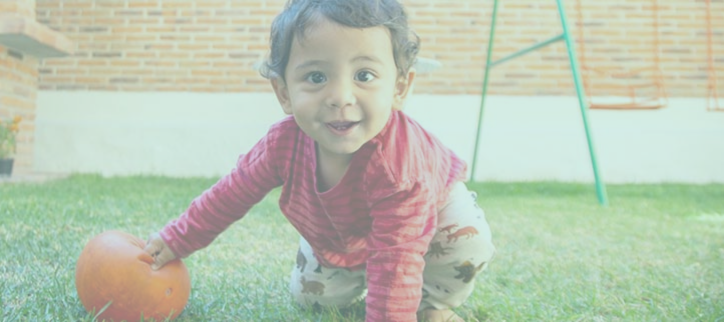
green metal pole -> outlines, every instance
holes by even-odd
[[[498,0],[495,0],[491,17],[491,24],[487,52],[484,76],[481,95],[481,100],[478,118],[477,128],[475,142],[470,181],[474,181],[476,173],[478,152],[482,126],[484,105],[488,84],[489,72],[492,67],[491,63],[492,57],[495,30],[498,4]]]
[[[563,30],[564,38],[566,45],[578,99],[587,139],[594,176],[598,200],[601,205],[608,206],[608,199],[605,185],[600,177],[597,164],[593,141],[588,123],[587,108],[583,86],[581,80],[580,72],[576,58],[574,45],[571,39],[564,8],[561,0],[556,0]]]
[[[533,51],[540,49],[558,41],[564,40],[564,35],[562,34],[551,38],[547,40],[536,44],[530,47],[516,52],[505,57],[490,63],[491,68],[497,65],[507,61],[521,56]]]

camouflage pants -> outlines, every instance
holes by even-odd
[[[434,237],[425,256],[426,265],[423,275],[423,296],[419,310],[430,308],[441,309],[453,308],[462,304],[472,293],[474,286],[474,278],[478,272],[484,270],[494,254],[495,248],[492,243],[490,230],[483,211],[478,207],[475,193],[468,191],[464,183],[459,183],[452,190],[445,205],[438,212],[438,231]],[[291,273],[290,288],[295,300],[300,304],[344,307],[364,298],[366,294],[365,270],[352,271],[342,268],[333,268],[323,267],[318,263],[308,242],[301,238],[297,262]]]

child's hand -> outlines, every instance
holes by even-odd
[[[152,270],[157,270],[162,267],[168,262],[176,258],[176,255],[168,247],[164,241],[158,233],[152,233],[149,237],[145,247],[144,251],[149,254],[154,258],[154,262],[151,266]]]

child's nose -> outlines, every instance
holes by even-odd
[[[341,79],[329,83],[328,88],[327,94],[326,101],[327,106],[335,108],[339,108],[347,106],[356,104],[356,97],[354,94],[354,84],[352,80]]]

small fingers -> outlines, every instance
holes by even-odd
[[[155,257],[162,249],[160,248],[164,245],[161,243],[157,243],[160,238],[160,237],[157,232],[156,233],[150,234],[148,239],[144,248],[144,251],[153,257]]]
[[[154,258],[154,262],[151,266],[153,270],[157,270],[164,266],[167,263],[175,259],[175,255],[167,248],[165,248],[159,252]]]
[[[154,261],[151,265],[152,270],[157,270],[164,266],[168,262],[176,258],[172,251],[168,248],[163,240],[157,232],[150,234],[146,245],[144,251],[153,257]]]

